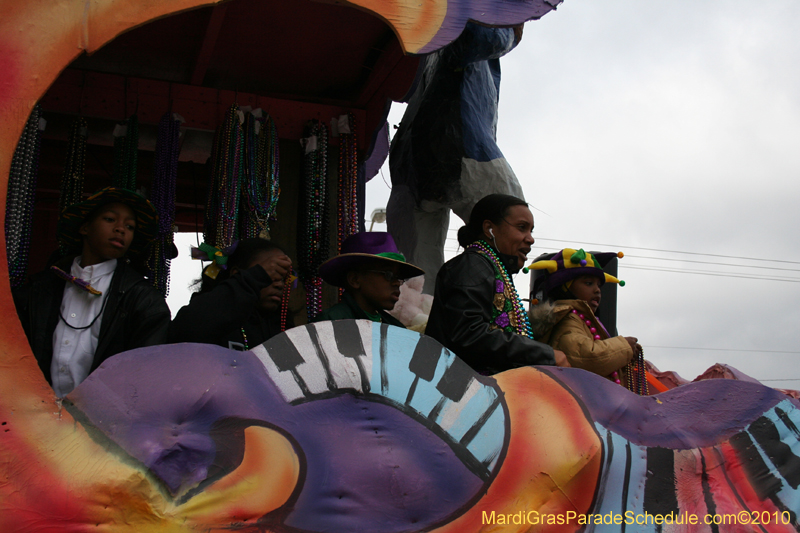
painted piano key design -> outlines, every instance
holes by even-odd
[[[109,485],[68,491],[70,501],[96,515],[44,514],[38,499],[23,500],[30,485],[5,485],[0,531],[85,531],[105,523],[108,531],[245,531],[255,533],[380,533],[525,531],[775,533],[798,531],[800,504],[800,403],[762,385],[720,379],[692,384],[652,397],[640,397],[597,375],[573,368],[524,367],[489,377],[477,375],[436,342],[412,332],[364,321],[339,321],[294,328],[251,351],[239,352],[212,345],[182,344],[142,348],[110,358],[72,393],[64,404],[76,421],[67,428],[73,435],[90,431],[96,443],[93,453],[105,455],[124,469],[110,493],[129,495],[99,509],[95,502],[108,501]],[[517,527],[511,521],[537,513],[565,517],[578,515],[562,527]],[[19,422],[7,417],[0,439],[12,444]],[[81,454],[64,464],[68,472],[83,472],[88,460]],[[728,523],[685,523],[688,516],[728,517]],[[577,516],[610,517],[624,517],[626,522],[578,522]],[[673,525],[640,521],[647,516],[675,516]],[[733,516],[751,518],[749,525],[730,521]],[[0,447],[0,459],[8,458],[12,446]],[[41,495],[53,486],[43,482]]]
[[[594,425],[603,444],[603,465],[592,515],[608,515],[624,517],[620,524],[592,523],[586,527],[586,532],[650,532],[675,531],[711,532],[749,530],[738,513],[743,511],[751,522],[763,522],[752,530],[766,531],[800,531],[797,512],[800,507],[800,429],[800,410],[790,400],[783,400],[726,441],[714,446],[688,449],[673,449],[637,444],[598,423]],[[675,516],[675,524],[655,524],[648,516]],[[727,524],[703,523],[706,516],[719,516],[718,521],[727,520]],[[694,525],[688,522],[690,516],[696,516],[700,522]],[[731,524],[736,515],[739,524]]]
[[[375,397],[402,410],[451,441],[451,446],[473,472],[486,480],[497,465],[506,439],[506,415],[494,380],[482,378],[452,353],[432,339],[411,331],[365,320],[345,320],[317,323],[292,329],[252,350],[261,362],[286,401],[294,405],[350,391]]]

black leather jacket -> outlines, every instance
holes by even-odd
[[[247,348],[251,349],[280,333],[280,312],[264,312],[257,308],[261,290],[274,282],[261,266],[255,265],[225,280],[212,290],[192,295],[189,304],[180,309],[173,320],[169,333],[169,343],[190,342],[212,344],[244,351],[246,339]],[[287,323],[287,328],[293,325]]]
[[[549,346],[518,334],[505,332],[499,329],[490,329],[492,303],[495,293],[495,280],[494,267],[487,258],[472,250],[468,250],[443,265],[437,276],[433,303],[425,333],[437,340],[457,355],[478,372],[492,374],[514,368],[529,365],[555,365],[553,349]],[[515,257],[499,255],[511,272],[517,272]]]
[[[119,260],[110,285],[108,297],[101,321],[101,327],[91,371],[95,370],[103,361],[118,353],[140,347],[162,344],[166,342],[170,319],[170,311],[162,295],[146,280],[123,260]],[[31,277],[30,283],[12,291],[17,312],[33,352],[45,377],[52,384],[50,370],[53,354],[53,335],[59,319],[59,312],[66,282],[47,269]],[[72,262],[71,258],[58,265],[69,273]]]

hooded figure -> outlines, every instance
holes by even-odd
[[[459,37],[449,45],[425,57],[416,87],[391,146],[390,167],[393,188],[387,207],[388,228],[404,255],[428,273],[424,288],[424,293],[433,294],[435,276],[444,261],[443,251],[451,209],[466,222],[475,203],[488,194],[501,193],[523,198],[521,186],[496,143],[500,72],[500,58],[514,48],[521,39],[522,25],[512,28],[493,28],[469,22]]]

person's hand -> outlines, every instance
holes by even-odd
[[[624,337],[631,347],[634,357],[639,355],[642,351],[642,348],[640,344],[638,344],[638,339],[634,337]]]
[[[554,350],[555,364],[559,367],[571,367],[571,364],[569,362],[565,353],[559,350]]]
[[[281,253],[282,254],[263,254],[261,259],[258,263],[267,273],[273,281],[283,280],[292,268],[292,260],[286,255]]]

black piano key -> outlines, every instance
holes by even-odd
[[[736,452],[751,484],[761,500],[770,498],[778,493],[783,486],[781,481],[769,471],[754,443],[746,432],[739,432],[731,437],[729,441]]]
[[[370,391],[370,381],[363,363],[362,359],[366,354],[360,331],[356,322],[350,320],[332,321],[334,335],[336,342],[337,348],[343,356],[353,359],[358,367],[361,378],[362,387],[362,391],[366,393]]]
[[[366,355],[359,328],[357,322],[350,320],[338,320],[331,322],[337,347],[340,353],[346,357],[357,359]]]
[[[429,337],[421,336],[419,341],[415,349],[409,364],[409,370],[422,379],[429,382],[433,380],[440,356],[443,348],[438,342]]]
[[[454,402],[460,401],[470,385],[474,377],[474,372],[468,365],[458,358],[454,358],[453,362],[446,370],[436,386],[437,390],[446,397]]]
[[[778,429],[770,419],[762,416],[757,419],[749,428],[751,433],[766,455],[791,487],[796,490],[800,484],[800,459],[794,454],[789,446],[781,441]]]
[[[318,333],[314,324],[308,324],[307,329],[308,333],[314,347],[316,355],[324,370],[327,388],[331,391],[336,390],[338,387],[333,376],[330,366],[330,361],[322,348]]]
[[[793,432],[798,439],[800,439],[800,432],[796,426],[793,422],[789,417],[788,414],[781,409],[776,406],[775,411],[780,419],[789,430]]]
[[[383,322],[380,326],[380,372],[381,394],[385,395],[388,394],[388,377],[387,362],[388,352],[387,354],[388,346],[388,325]]]
[[[703,449],[698,450],[700,456],[702,468],[701,482],[706,508],[706,514],[712,516],[717,514],[716,504],[711,489]],[[719,526],[714,523],[709,524],[712,533],[719,533]]]
[[[643,510],[654,515],[680,514],[677,500],[674,459],[674,450],[658,447],[649,447],[646,449],[647,457],[646,461],[647,467],[643,505]]]
[[[267,350],[270,357],[277,367],[280,372],[289,371],[306,362],[305,361],[295,346],[287,335],[278,335],[270,340]]]

